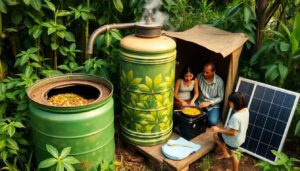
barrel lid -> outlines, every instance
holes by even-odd
[[[174,40],[170,38],[165,36],[161,36],[153,38],[146,38],[138,37],[134,35],[129,35],[131,36],[127,36],[121,40],[121,45],[123,48],[135,51],[144,52],[164,52],[172,50],[175,50],[176,46],[176,44]]]

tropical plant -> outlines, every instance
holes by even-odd
[[[260,64],[262,69],[265,70],[265,78],[267,82],[275,85],[281,87],[286,87],[286,83],[288,83],[289,78],[293,78],[296,73],[294,73],[295,66],[299,65],[300,53],[300,15],[298,12],[295,17],[293,28],[290,31],[286,25],[279,21],[281,27],[284,32],[283,33],[273,30],[268,30],[268,32],[273,33],[273,37],[268,38],[264,43],[261,49],[252,57],[250,62],[253,67],[255,64],[259,63],[259,59],[264,58]],[[272,58],[268,58],[270,54],[272,54]]]
[[[279,159],[275,161],[274,165],[270,164],[269,162],[263,161],[260,162],[256,164],[256,165],[264,171],[279,171],[283,170],[292,171],[299,171],[300,169],[300,167],[297,167],[297,164],[295,164],[300,162],[300,160],[299,159],[293,158],[289,158],[286,154],[278,152],[274,150],[271,150],[274,155]]]
[[[57,171],[65,171],[63,170],[71,171],[75,171],[75,169],[73,166],[74,164],[81,163],[77,159],[71,156],[67,156],[69,155],[71,151],[71,147],[69,147],[63,148],[62,152],[59,154],[57,149],[51,145],[47,144],[46,143],[46,148],[48,152],[53,156],[40,162],[38,168],[49,168],[53,170],[55,169]]]

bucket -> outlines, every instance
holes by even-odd
[[[75,164],[76,170],[96,170],[102,160],[109,163],[114,161],[115,152],[114,135],[114,119],[113,100],[112,96],[113,92],[113,86],[109,81],[103,78],[91,75],[81,74],[67,74],[43,79],[37,82],[28,89],[27,94],[30,100],[29,104],[30,116],[30,120],[32,128],[36,159],[40,162],[45,159],[51,157],[46,148],[47,143],[57,148],[59,152],[66,147],[71,147],[71,151],[70,155],[79,160],[80,164]],[[81,96],[87,99],[94,99],[91,103],[79,106],[57,106],[50,104],[48,100],[53,96],[62,93],[73,93]]]

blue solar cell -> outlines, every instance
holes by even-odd
[[[266,121],[266,118],[268,118],[264,115],[258,114],[256,119],[255,124],[257,127],[263,128]]]
[[[262,132],[262,129],[255,126],[254,125],[253,130],[250,137],[256,140],[259,140],[260,137]]]
[[[268,148],[268,145],[261,143],[259,143],[258,146],[256,153],[261,156],[265,156]]]
[[[271,104],[267,102],[263,101],[262,101],[259,109],[259,113],[262,114],[267,115],[269,111],[270,107]]]
[[[252,129],[253,129],[253,125],[251,124],[249,124],[248,127],[246,135],[251,135]]]
[[[268,116],[276,119],[278,118],[280,113],[281,107],[277,105],[273,104],[272,104],[270,109],[269,114]]]
[[[287,122],[289,118],[291,110],[292,109],[290,109],[283,107],[280,112],[280,114],[278,119],[284,122]]]
[[[286,94],[283,104],[283,106],[288,108],[292,108],[295,100],[296,96],[288,94]]]
[[[262,99],[263,96],[266,88],[263,87],[258,85],[256,88],[255,92],[254,93],[254,97],[260,99]]]
[[[261,142],[266,143],[264,144],[269,144],[270,141],[272,136],[272,132],[267,131],[265,130],[262,134],[261,138]]]
[[[252,140],[254,139],[249,139],[249,142],[247,148],[248,150],[255,153],[258,145],[258,141]]]
[[[259,109],[261,102],[262,101],[254,98],[253,98],[250,106],[250,110],[257,111]]]
[[[271,139],[270,144],[272,147],[278,148],[280,144],[282,137],[282,136],[274,134],[273,134]]]
[[[276,119],[275,119],[268,117],[264,128],[267,130],[272,131],[272,133],[274,129],[276,124]]]
[[[285,95],[285,93],[278,91],[275,92],[275,96],[273,102],[274,103],[280,105],[282,105]]]
[[[257,116],[257,113],[255,112],[250,111],[249,122],[249,123],[254,124]]]
[[[263,98],[263,100],[267,101],[272,102],[272,101],[274,97],[275,90],[268,88],[266,88]]]
[[[241,92],[242,92],[248,95],[249,96],[250,96],[253,90],[254,86],[252,83],[249,83],[242,81],[241,80],[238,91]]]
[[[284,132],[286,125],[287,124],[280,121],[277,121],[274,131],[276,133],[282,135]]]

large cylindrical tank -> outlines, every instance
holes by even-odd
[[[121,92],[122,112],[120,120],[121,126],[121,136],[128,142],[134,144],[148,146],[158,144],[166,141],[170,136],[172,132],[173,121],[172,121],[173,95],[175,71],[176,45],[175,41],[165,36],[147,37],[142,37],[134,35],[130,35],[121,40],[121,49],[120,76]]]
[[[27,93],[30,100],[29,108],[30,112],[30,118],[33,134],[33,139],[37,163],[52,156],[46,150],[46,143],[56,147],[60,151],[66,147],[71,147],[71,151],[70,155],[78,159],[81,163],[76,165],[76,170],[95,170],[103,159],[107,163],[113,162],[115,156],[114,131],[114,121],[113,98],[112,99],[113,88],[112,84],[107,80],[96,76],[81,74],[72,74],[68,75],[56,76],[40,80],[28,89]],[[87,99],[96,99],[88,105],[70,107],[56,106],[49,104],[48,99],[52,96],[61,93],[75,93]]]

